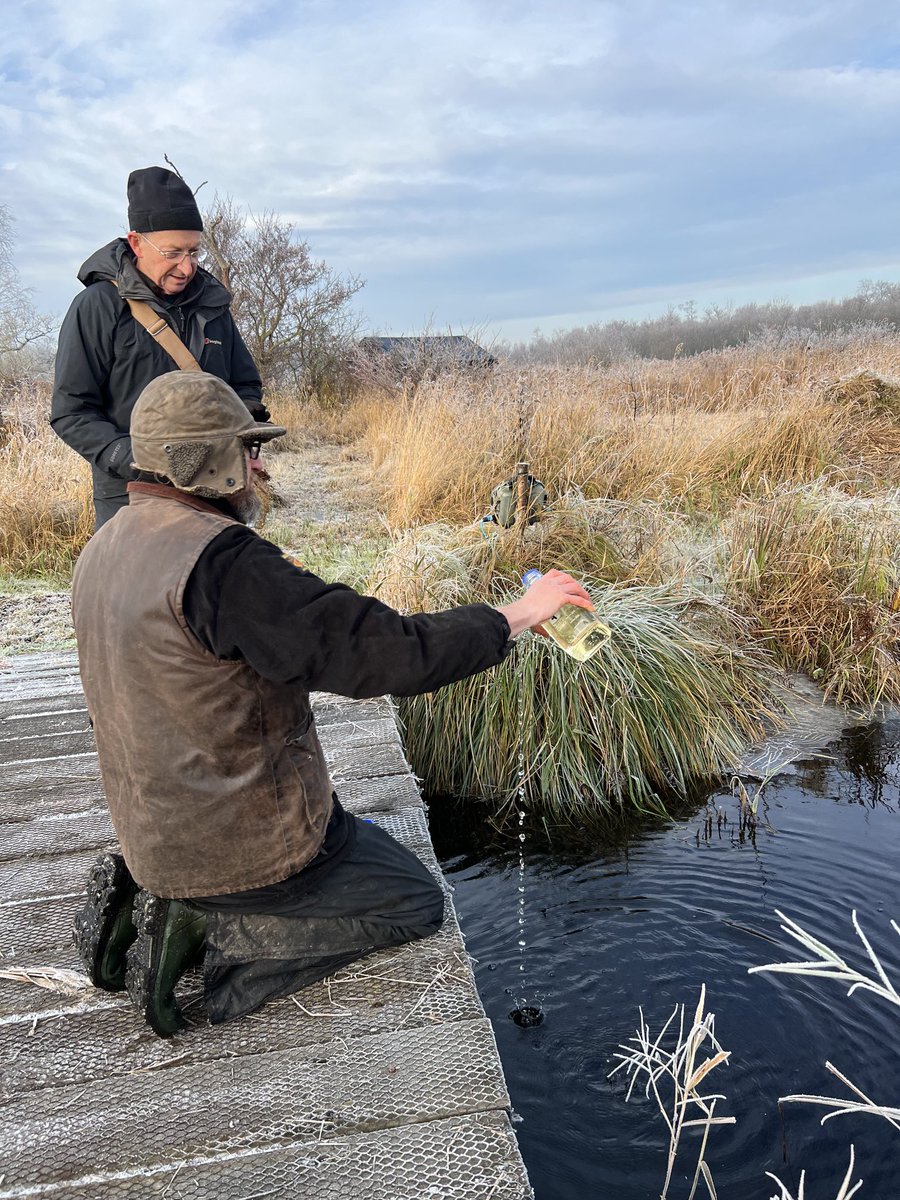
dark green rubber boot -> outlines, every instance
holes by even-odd
[[[162,1037],[169,1037],[186,1025],[174,995],[174,988],[184,973],[201,958],[205,945],[206,915],[186,902],[156,897],[142,890],[135,897],[133,914],[138,936],[127,954],[126,988],[133,1004],[142,1014],[155,1033]]]
[[[114,853],[105,853],[95,862],[89,873],[86,904],[74,921],[73,938],[77,952],[93,985],[106,991],[120,991],[125,988],[126,952],[137,936],[132,917],[133,902],[138,889],[121,855]]]

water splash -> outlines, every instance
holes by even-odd
[[[513,1010],[509,1015],[510,1019],[521,1028],[530,1028],[538,1026],[543,1023],[544,1017],[543,1009],[538,1005],[524,1005]]]

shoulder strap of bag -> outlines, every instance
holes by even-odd
[[[135,320],[144,327],[169,355],[180,369],[186,371],[202,371],[201,366],[165,319],[161,316],[146,302],[126,297],[126,302]]]
[[[200,365],[166,320],[158,314],[146,302],[128,298],[127,303],[135,320],[139,322],[158,342],[166,351],[182,371],[202,371]]]

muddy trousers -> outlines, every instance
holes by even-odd
[[[439,884],[417,857],[373,823],[350,817],[354,834],[345,853],[327,872],[298,873],[277,898],[242,904],[240,894],[228,898],[228,907],[200,902],[208,917],[204,980],[206,1009],[211,1023],[221,1023],[253,1011],[271,999],[286,996],[320,980],[377,949],[403,944],[436,933],[443,920],[444,896]]]

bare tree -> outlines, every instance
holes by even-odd
[[[365,284],[356,276],[339,277],[324,261],[313,259],[308,243],[298,236],[294,224],[269,211],[256,215],[239,207],[230,196],[216,198],[204,218],[206,257],[203,265],[219,278],[233,294],[232,312],[265,383],[291,382],[307,393],[328,399],[341,389],[348,353],[357,332],[357,319],[349,307],[351,299]]]
[[[52,318],[37,311],[33,303],[30,291],[21,284],[13,259],[12,217],[7,206],[0,204],[0,374],[9,374],[24,367],[21,352],[48,337],[54,325]]]

